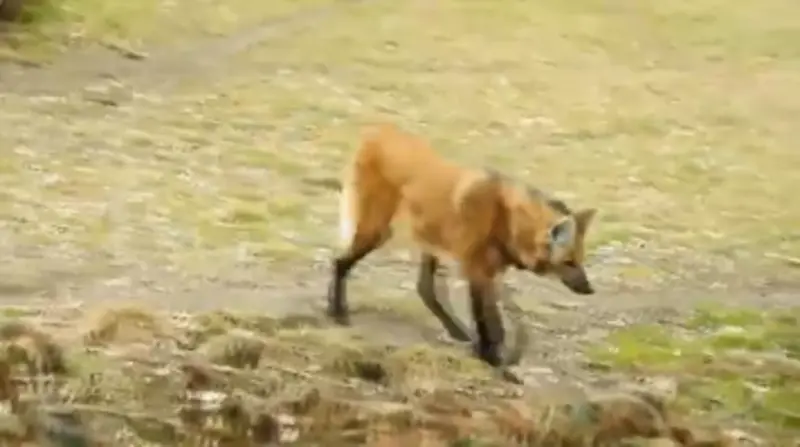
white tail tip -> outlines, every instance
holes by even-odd
[[[339,239],[341,246],[348,246],[352,241],[353,234],[355,230],[354,228],[352,204],[352,193],[350,189],[347,185],[343,185],[339,195]]]

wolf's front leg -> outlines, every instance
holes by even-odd
[[[445,329],[452,338],[459,341],[467,342],[472,340],[468,330],[461,320],[456,316],[450,304],[447,293],[446,278],[437,278],[442,282],[441,286],[441,290],[438,294],[436,288],[437,272],[440,268],[438,259],[433,255],[427,253],[423,253],[420,259],[420,267],[416,286],[417,292],[425,305],[439,320]]]
[[[475,352],[482,360],[495,367],[503,366],[502,350],[505,337],[505,331],[497,300],[498,296],[491,278],[484,280],[471,280],[469,284],[469,290],[472,314],[476,329],[477,337],[474,346]]]

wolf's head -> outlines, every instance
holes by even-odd
[[[493,234],[495,247],[500,250],[505,262],[518,268],[531,271],[542,276],[556,277],[574,293],[591,295],[594,291],[584,269],[584,241],[588,228],[597,212],[593,207],[574,212],[563,203],[534,188],[519,186],[494,169],[485,169],[481,175],[465,178],[454,196],[462,217],[471,227],[480,228]]]
[[[578,294],[593,294],[594,290],[586,274],[584,267],[584,242],[587,231],[596,213],[596,208],[587,208],[573,212],[562,202],[532,188],[528,188],[525,192],[517,191],[507,203],[508,228],[509,232],[507,246],[508,253],[517,267],[532,271],[538,275],[558,278],[571,291]]]

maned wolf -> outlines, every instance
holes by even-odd
[[[350,325],[346,291],[346,278],[353,267],[368,254],[382,246],[392,236],[392,223],[397,215],[405,214],[414,240],[422,251],[417,290],[426,305],[441,322],[452,338],[469,342],[471,338],[463,323],[454,315],[448,303],[437,298],[434,287],[434,275],[443,257],[458,261],[461,273],[468,283],[472,314],[478,338],[474,343],[476,354],[489,365],[500,366],[509,363],[501,351],[505,336],[495,281],[509,266],[530,271],[539,275],[557,278],[575,294],[594,294],[583,267],[585,234],[596,212],[592,207],[573,212],[562,203],[534,189],[516,185],[493,170],[467,169],[441,157],[423,140],[390,124],[374,126],[366,135],[345,173],[340,194],[340,235],[344,247],[332,262],[332,274],[327,295],[329,316],[342,325]]]

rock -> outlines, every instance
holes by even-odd
[[[587,368],[594,371],[600,371],[607,372],[613,370],[613,365],[607,363],[594,360],[589,360],[583,365]]]
[[[585,303],[570,301],[562,300],[557,301],[552,301],[548,302],[548,305],[554,308],[562,310],[576,310],[584,306]]]
[[[635,385],[629,385],[625,387],[628,390],[634,392],[643,392],[654,395],[665,402],[673,401],[678,396],[678,382],[674,377],[664,376],[644,377]]]
[[[279,442],[282,444],[296,442],[300,435],[300,431],[297,420],[294,416],[287,414],[279,414],[277,418],[276,417],[279,427]]]
[[[619,328],[627,326],[628,324],[625,320],[621,319],[617,319],[613,320],[607,321],[607,324],[610,326]]]
[[[86,87],[83,91],[83,98],[87,101],[109,106],[117,106],[123,102],[132,99],[132,92],[122,84],[113,80],[101,84],[97,84]]]
[[[147,53],[133,49],[126,43],[117,41],[105,40],[101,42],[104,46],[128,59],[135,60],[143,60],[148,58],[149,56]]]
[[[765,445],[763,440],[751,434],[739,429],[733,429],[725,432],[726,435],[736,441],[739,445],[746,446],[758,446]]]

